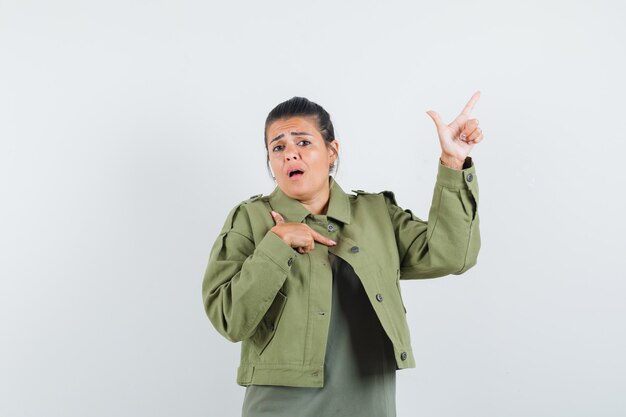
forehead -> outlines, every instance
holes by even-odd
[[[302,131],[318,136],[319,134],[315,121],[310,118],[304,117],[292,117],[284,119],[280,119],[273,122],[268,126],[267,136],[269,141],[279,134],[284,133],[286,134],[291,132]]]

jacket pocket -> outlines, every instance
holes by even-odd
[[[256,331],[251,338],[252,341],[256,349],[258,355],[260,356],[274,336],[280,319],[282,315],[287,298],[281,291],[278,291],[274,300],[267,312],[257,327]]]
[[[397,271],[396,284],[399,296],[405,313],[406,315],[407,311],[402,297],[400,286],[400,269],[397,269]]]

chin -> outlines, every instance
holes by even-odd
[[[309,198],[318,190],[323,188],[325,184],[329,184],[330,175],[324,178],[316,178],[306,177],[296,181],[289,179],[287,176],[279,185],[282,191],[288,196],[295,199],[301,200]]]
[[[281,187],[282,191],[288,196],[294,199],[300,200],[302,199],[309,194],[309,190],[299,187],[289,187],[285,188]]]
[[[304,183],[290,183],[288,182],[280,187],[283,192],[290,197],[296,199],[301,199],[307,196],[311,193],[313,187],[308,184]]]

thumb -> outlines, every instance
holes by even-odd
[[[273,218],[276,223],[276,224],[280,224],[285,223],[285,221],[283,217],[278,213],[272,210],[271,213]]]
[[[443,123],[438,113],[434,111],[430,110],[426,112],[432,119],[434,122],[437,128],[440,128]]]

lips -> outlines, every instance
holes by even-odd
[[[289,178],[297,178],[304,174],[304,170],[301,167],[297,166],[293,166],[289,168],[288,167],[287,174]]]

